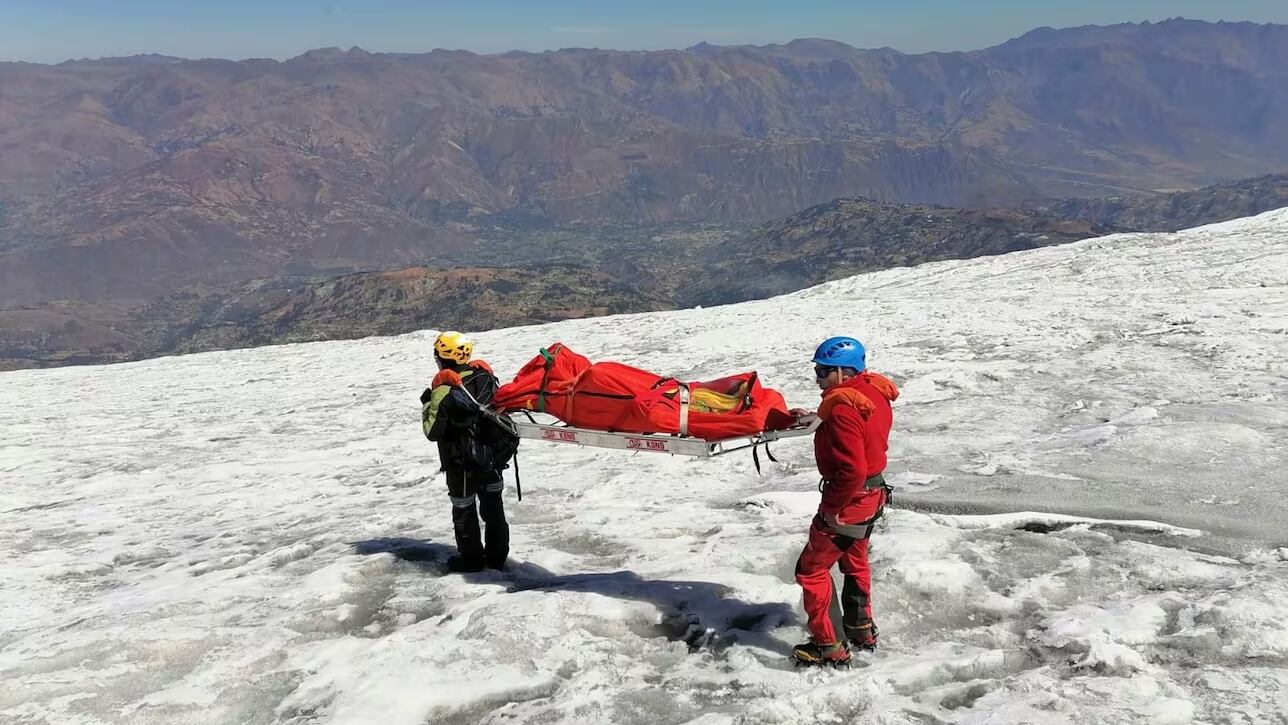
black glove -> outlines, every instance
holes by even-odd
[[[423,405],[429,402],[432,396],[432,388],[427,388],[420,394],[420,403]]]

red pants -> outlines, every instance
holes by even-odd
[[[839,640],[830,616],[830,609],[834,601],[834,589],[831,574],[832,566],[838,564],[843,575],[841,598],[842,620],[846,639],[860,638],[867,633],[872,624],[871,577],[868,559],[869,539],[843,536],[826,530],[819,516],[810,528],[808,542],[797,561],[796,578],[803,590],[804,608],[808,618],[808,626],[814,641],[822,643],[833,643]]]

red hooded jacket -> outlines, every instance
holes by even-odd
[[[823,421],[815,435],[815,457],[819,472],[828,483],[824,486],[819,512],[826,516],[835,516],[843,523],[849,524],[871,519],[885,498],[879,489],[864,489],[866,479],[884,471],[887,462],[886,453],[893,419],[891,404],[898,396],[898,390],[892,381],[876,373],[864,372],[824,391],[818,414]]]

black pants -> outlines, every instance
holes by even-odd
[[[509,528],[505,516],[502,496],[503,480],[500,471],[476,473],[460,471],[447,471],[446,476],[449,495],[452,501],[452,517],[458,552],[467,563],[484,565],[494,568],[502,568],[508,558],[509,546]],[[484,536],[480,535],[480,514],[485,525]]]

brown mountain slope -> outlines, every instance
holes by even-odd
[[[1009,251],[1074,240],[1119,229],[1107,223],[1150,224],[1145,229],[1166,230],[1209,223],[1288,205],[1288,185],[1280,174],[1143,200],[1075,200],[1034,212],[968,210],[893,205],[863,200],[838,200],[750,230],[706,224],[645,227],[575,225],[516,232],[495,228],[485,245],[492,264],[512,263],[525,269],[407,270],[319,279],[271,279],[211,288],[200,286],[160,297],[142,306],[64,301],[0,312],[0,368],[115,361],[159,354],[283,342],[390,334],[435,327],[488,328],[572,317],[733,301],[783,292],[864,270]],[[1080,208],[1098,216],[1089,221],[1059,217]]]
[[[487,56],[441,51],[420,55],[373,55],[357,51],[317,50],[286,62],[149,58],[40,65],[0,63],[0,306],[58,299],[141,298],[193,283],[311,271],[373,269],[467,257],[476,236],[468,224],[444,220],[444,209],[461,208],[562,222],[759,221],[842,196],[969,206],[1003,205],[1043,197],[1172,188],[1272,171],[1288,163],[1288,27],[1178,22],[1037,32],[985,52],[916,54],[858,50],[827,41],[796,41],[785,45],[636,52],[584,50]]]
[[[1072,199],[1034,210],[974,210],[889,204],[860,199],[840,199],[764,225],[745,237],[724,240],[704,254],[710,274],[703,278],[708,281],[679,297],[680,304],[715,304],[772,296],[858,273],[946,259],[970,258],[1069,242],[1115,232],[1172,231],[1221,222],[1288,206],[1288,174],[1274,174],[1190,191],[1129,198]]]
[[[686,290],[685,304],[720,304],[783,294],[826,281],[865,272],[947,259],[965,259],[1070,242],[1112,232],[1110,228],[1080,220],[1068,220],[1035,212],[1000,210],[976,210],[892,204],[862,199],[839,199],[765,225],[749,238],[716,246],[706,254],[708,266],[700,284]]]
[[[1173,231],[1245,217],[1288,206],[1288,174],[1276,174],[1209,187],[1191,192],[1180,192],[1143,198],[1072,199],[1042,209],[1046,212],[1070,219],[1084,219],[1126,231]]]
[[[160,355],[283,343],[395,334],[426,328],[487,329],[672,307],[668,299],[596,272],[573,266],[526,270],[485,268],[432,269],[410,268],[386,272],[352,274],[334,278],[259,280],[213,288],[194,288],[160,297],[132,310],[85,303],[50,304],[36,309],[0,310],[0,368],[41,367],[92,362],[116,362]]]
[[[177,353],[274,343],[396,334],[418,329],[473,329],[515,326],[670,307],[669,301],[583,268],[555,267],[527,270],[484,268],[431,269],[413,268],[308,281],[258,281],[219,291],[215,295],[179,294],[168,296],[135,313],[142,319],[154,318],[159,306],[170,319],[163,344]]]

